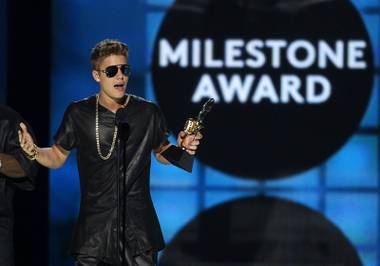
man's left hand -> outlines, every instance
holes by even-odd
[[[200,144],[200,139],[204,138],[203,137],[203,135],[199,132],[195,134],[189,135],[187,135],[184,131],[180,131],[177,138],[177,146],[181,148],[191,155],[193,155],[195,154],[199,144]]]

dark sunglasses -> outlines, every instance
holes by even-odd
[[[108,78],[111,78],[117,75],[119,68],[123,74],[128,77],[131,75],[131,66],[128,64],[123,64],[121,65],[114,65],[106,67],[105,70],[99,70],[104,73],[105,73]]]

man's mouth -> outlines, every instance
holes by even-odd
[[[114,88],[119,89],[123,89],[124,88],[124,84],[116,84],[115,83]]]

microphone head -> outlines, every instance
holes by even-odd
[[[130,133],[130,127],[128,123],[119,123],[118,126],[118,135],[120,140],[123,141],[127,141],[129,137]]]
[[[127,141],[130,134],[130,127],[126,120],[126,116],[125,114],[126,110],[125,108],[121,108],[116,111],[115,121],[118,128],[118,136],[121,141]]]

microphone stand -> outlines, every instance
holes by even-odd
[[[126,225],[126,206],[125,202],[126,196],[126,166],[127,168],[126,161],[126,144],[130,134],[130,129],[129,125],[125,122],[123,122],[121,118],[122,112],[116,112],[116,121],[118,129],[119,153],[118,151],[119,161],[119,166],[122,166],[122,173],[120,177],[120,172],[119,170],[118,181],[117,179],[118,184],[119,204],[119,211],[121,215],[121,220],[119,216],[119,221],[118,227],[120,228],[120,221],[122,225],[120,231],[121,233],[121,239],[119,239],[118,248],[119,248],[119,256],[121,254],[121,258],[119,257],[121,260],[121,265],[126,265],[125,249],[126,245],[126,239],[125,235]]]

